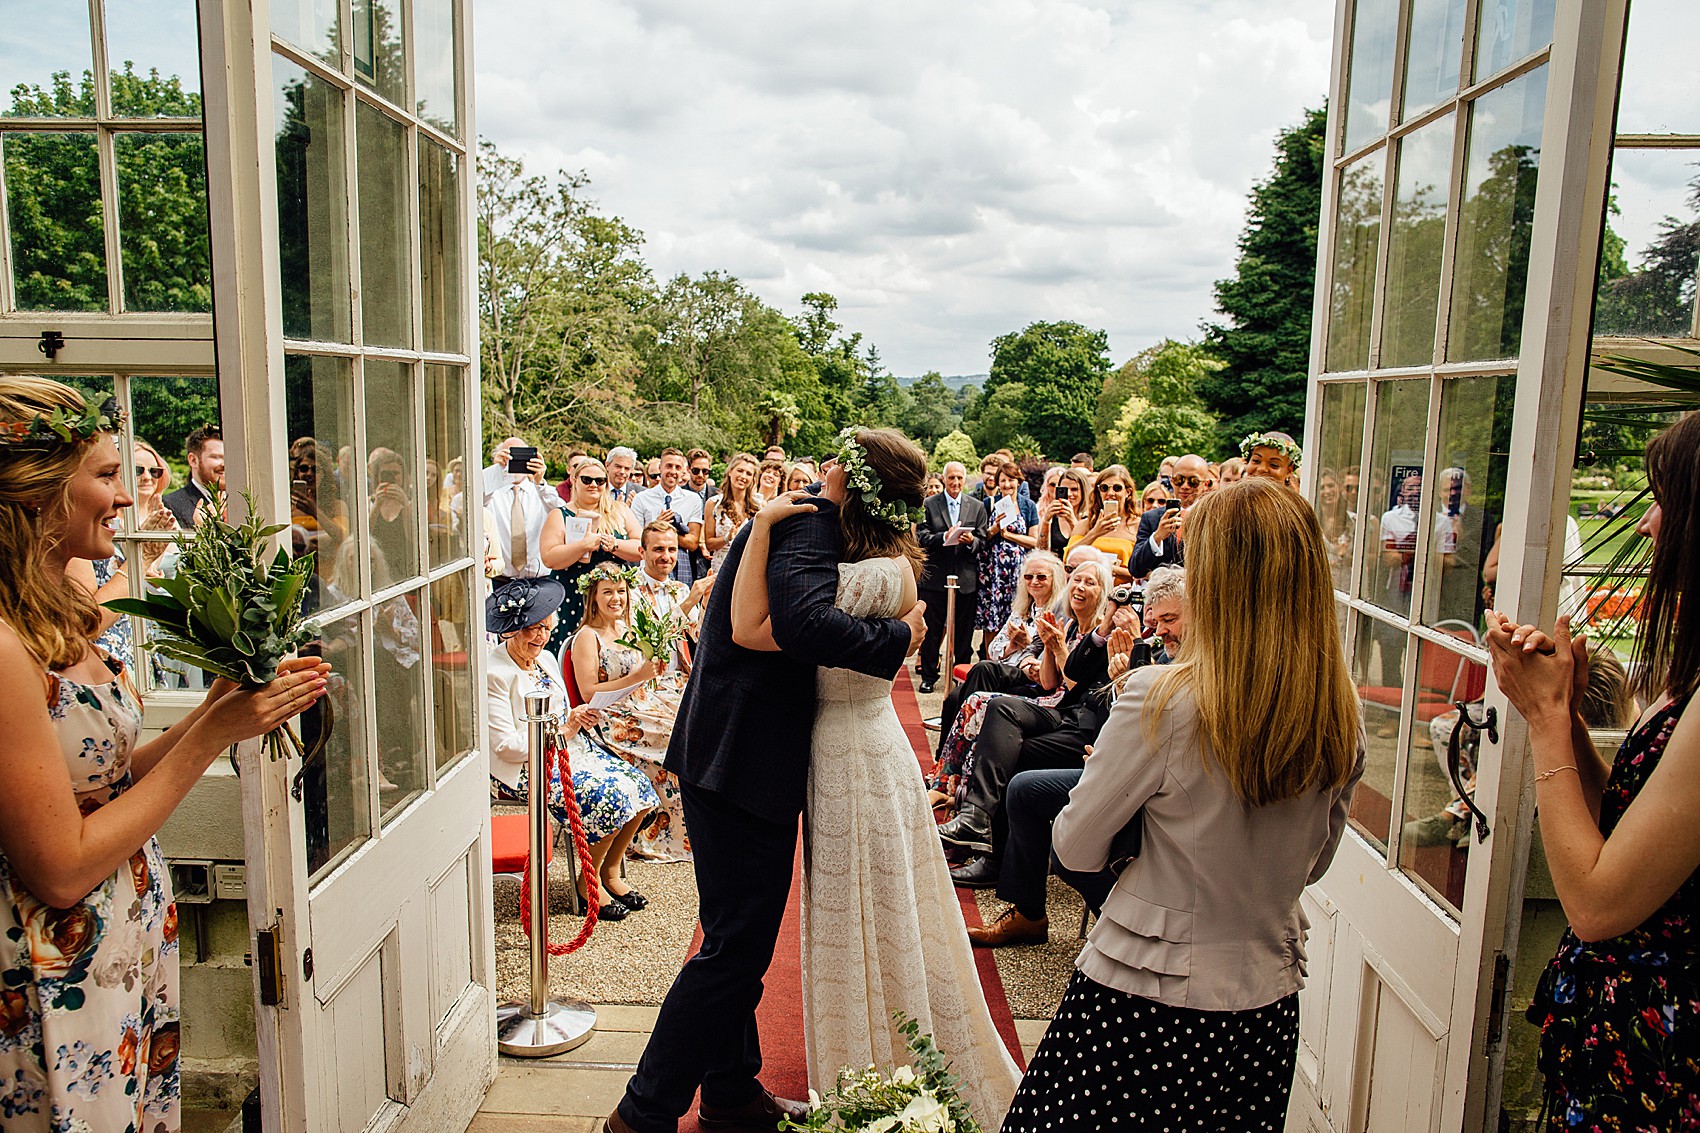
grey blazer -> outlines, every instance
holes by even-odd
[[[1328,869],[1344,831],[1351,795],[1364,769],[1362,733],[1352,776],[1342,789],[1318,791],[1256,809],[1243,805],[1212,761],[1192,694],[1177,691],[1148,736],[1142,717],[1150,689],[1164,667],[1136,670],[1121,692],[1066,807],[1054,823],[1054,850],[1066,869],[1091,872],[1105,868],[1111,839],[1144,807],[1142,852],[1122,872],[1076,965],[1096,983],[1173,1006],[1202,1010],[1250,1010],[1277,1001],[1303,987],[1306,959],[1299,893]]]

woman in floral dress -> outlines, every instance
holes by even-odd
[[[683,673],[668,670],[667,661],[646,660],[638,650],[619,643],[631,597],[629,576],[604,564],[585,577],[585,622],[572,641],[571,658],[580,693],[587,703],[597,693],[630,691],[621,701],[604,707],[600,737],[611,750],[647,775],[662,805],[632,842],[636,856],[661,861],[688,861],[692,859],[677,778],[663,766],[686,679]]]
[[[1645,464],[1653,499],[1637,530],[1655,541],[1642,600],[1635,670],[1650,705],[1609,766],[1591,743],[1582,713],[1588,687],[1586,642],[1570,635],[1569,618],[1560,618],[1552,635],[1489,611],[1488,643],[1499,688],[1528,723],[1539,822],[1553,883],[1570,925],[1537,987],[1528,1018],[1542,1029],[1539,1065],[1547,1080],[1542,1130],[1700,1131],[1700,828],[1700,714],[1688,714],[1700,679],[1700,413],[1691,411],[1648,443]]]
[[[607,474],[604,464],[588,458],[572,473],[570,500],[561,510],[567,519],[588,518],[591,522],[583,539],[568,542],[567,551],[578,554],[566,568],[553,571],[552,576],[563,586],[565,597],[557,625],[547,647],[550,653],[559,656],[582,621],[584,599],[579,582],[593,567],[605,563],[618,565],[636,561],[642,556],[638,540],[627,534],[637,532],[639,527],[628,506],[607,490]]]
[[[166,867],[154,834],[214,759],[234,743],[262,734],[310,706],[322,694],[329,667],[314,658],[285,662],[278,679],[253,692],[217,680],[200,706],[160,737],[138,745],[142,711],[124,665],[89,644],[100,622],[92,596],[66,574],[71,559],[104,560],[115,554],[110,524],[132,501],[122,486],[114,436],[121,424],[116,406],[90,407],[76,390],[41,378],[0,377],[0,688],[0,733],[8,738],[0,769],[0,1129],[13,1133],[73,1130],[172,1133],[180,1127],[177,919]]]
[[[1037,536],[1028,532],[1036,525],[1037,514],[1031,502],[1019,500],[1019,491],[1023,478],[1018,466],[1009,460],[998,464],[995,493],[988,492],[987,507],[992,516],[991,526],[979,552],[978,571],[978,599],[975,627],[983,631],[980,655],[982,661],[989,656],[992,640],[1004,627],[1010,614],[1020,576],[1023,557],[1037,545]]]

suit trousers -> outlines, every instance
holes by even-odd
[[[987,692],[1035,697],[1043,695],[1044,690],[1030,680],[1016,667],[999,661],[982,661],[973,665],[963,681],[954,686],[943,702],[939,740],[935,747],[935,761],[942,753],[942,747],[961,709],[962,703],[975,693]]]
[[[1078,769],[1084,765],[1084,747],[1096,737],[1096,722],[1075,708],[1046,707],[1017,696],[1000,696],[991,701],[975,745],[963,804],[977,807],[992,817],[992,841],[995,856],[1000,854],[1008,834],[1008,819],[1004,805],[1008,782],[1019,771],[1042,769]]]
[[[1096,915],[1113,887],[1117,876],[1108,870],[1086,873],[1068,870],[1055,863],[1052,852],[1052,823],[1068,802],[1070,792],[1083,774],[1078,769],[1022,770],[1008,782],[1004,807],[1008,829],[1000,861],[996,896],[1014,905],[1022,915],[1034,921],[1046,915],[1047,874],[1052,872],[1080,893],[1088,906]]]
[[[762,1064],[755,1013],[763,991],[762,980],[772,960],[791,885],[798,835],[798,822],[776,823],[741,808],[724,795],[681,781],[681,801],[694,855],[703,940],[700,950],[684,965],[660,1008],[652,1034],[617,1111],[636,1133],[673,1133],[700,1085],[704,1104],[717,1108],[737,1108],[757,1097],[760,1087],[757,1078]]]
[[[949,591],[925,591],[919,596],[928,603],[924,613],[926,632],[919,651],[918,666],[923,681],[936,681],[940,675],[940,656],[944,637]],[[953,655],[955,664],[969,663],[972,659],[971,643],[978,602],[978,592],[958,590],[956,602],[956,618],[954,628]]]

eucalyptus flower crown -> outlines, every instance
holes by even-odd
[[[1284,432],[1270,432],[1253,432],[1242,439],[1239,448],[1242,459],[1248,459],[1252,450],[1258,446],[1273,449],[1284,455],[1297,469],[1302,463],[1302,447]]]
[[[907,529],[921,517],[921,509],[913,507],[900,500],[888,500],[880,497],[884,483],[869,465],[865,449],[856,438],[860,427],[850,425],[838,433],[839,449],[835,458],[846,471],[848,486],[859,491],[864,510],[900,531]]]
[[[35,416],[28,420],[19,422],[7,421],[0,422],[0,447],[19,451],[23,450],[44,451],[63,445],[82,443],[103,432],[117,433],[122,429],[125,417],[114,398],[109,397],[98,406],[90,405],[81,415],[58,406],[50,413]]]

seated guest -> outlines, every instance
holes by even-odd
[[[677,778],[663,766],[687,678],[666,659],[646,659],[639,650],[621,642],[632,600],[630,571],[619,572],[610,564],[600,564],[583,576],[584,610],[583,623],[571,641],[570,659],[581,698],[588,702],[599,693],[630,691],[622,700],[604,707],[600,734],[609,748],[647,777],[662,804],[648,825],[639,832],[632,846],[635,856],[662,861],[689,861],[691,853]]]
[[[1328,561],[1315,514],[1296,493],[1255,482],[1205,496],[1192,517],[1188,556],[1188,637],[1177,664],[1138,669],[1126,682],[1077,787],[1052,828],[1056,855],[1066,868],[1089,873],[1106,867],[1119,833],[1141,815],[1141,852],[1120,874],[1002,1128],[1005,1133],[1112,1124],[1178,1131],[1222,1128],[1224,1113],[1234,1129],[1280,1129],[1285,1121],[1297,1043],[1297,993],[1304,983],[1302,889],[1327,871],[1344,832],[1351,796],[1365,765],[1359,704],[1335,622]],[[1271,625],[1281,625],[1280,648],[1260,648]],[[1257,586],[1246,585],[1249,562],[1257,563]]]
[[[1117,561],[1119,581],[1128,578],[1128,565],[1138,540],[1137,488],[1125,467],[1115,463],[1096,475],[1081,518],[1069,540],[1068,550],[1085,545],[1113,555]]]
[[[550,713],[567,711],[565,686],[558,660],[544,649],[565,593],[552,579],[515,581],[486,599],[486,626],[500,640],[491,646],[487,673],[488,737],[492,798],[505,803],[528,802],[528,739],[524,696],[530,692],[547,692]],[[617,921],[648,903],[618,875],[627,846],[659,800],[644,775],[582,734],[600,722],[600,713],[581,704],[567,712],[559,737],[568,752],[573,787],[603,894],[599,917]],[[558,763],[551,765],[547,804],[556,823],[568,822]]]

